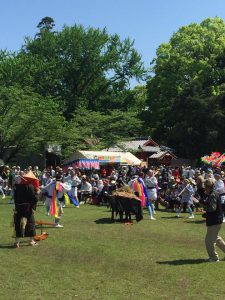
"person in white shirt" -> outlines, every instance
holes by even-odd
[[[87,181],[86,176],[82,178],[81,182],[81,186],[80,190],[81,198],[80,204],[86,203],[87,198],[91,196],[92,194],[92,185]]]
[[[55,181],[53,181],[50,177],[50,173],[46,173],[46,178],[49,177],[47,181],[45,181],[45,185],[42,185],[41,188],[42,193],[45,197],[44,203],[45,205],[46,211],[46,215],[49,216],[50,214],[50,210],[52,198],[52,195],[55,188]]]
[[[78,201],[77,191],[79,184],[80,186],[81,180],[77,175],[74,170],[70,170],[69,175],[64,177],[64,182],[66,182],[70,184],[71,186],[71,194],[78,203]]]
[[[223,180],[222,181],[221,176],[219,173],[215,173],[217,174],[214,174],[215,182],[215,188],[214,188],[216,193],[219,195],[224,194],[225,192],[225,188]]]
[[[225,211],[225,186],[220,173],[215,173],[214,175],[215,181],[215,185],[214,189],[217,195],[218,194],[220,197],[223,211]],[[225,217],[224,215],[223,222],[225,222]]]
[[[195,172],[190,166],[189,170],[188,174],[189,172],[189,178],[194,178],[195,176]]]
[[[151,220],[155,220],[154,216],[153,215],[155,214],[154,203],[157,199],[157,194],[158,182],[155,176],[154,177],[154,172],[153,170],[149,170],[146,176],[144,182],[145,180],[145,185],[147,190],[149,205],[148,207],[149,211],[150,218]]]
[[[4,199],[5,198],[5,194],[3,189],[4,183],[4,181],[2,177],[0,175],[0,192],[2,195],[2,199]]]

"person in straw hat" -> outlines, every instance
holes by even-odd
[[[34,246],[38,244],[34,241],[34,237],[36,234],[35,229],[34,210],[36,210],[36,205],[38,200],[37,195],[39,188],[39,181],[30,170],[30,172],[22,176],[17,176],[14,188],[14,199],[15,203],[14,218],[15,238],[15,242],[14,246],[19,249],[20,245],[20,237],[30,237],[29,245]]]

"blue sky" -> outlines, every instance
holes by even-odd
[[[158,46],[163,42],[168,42],[172,34],[178,30],[181,26],[189,24],[193,22],[200,22],[206,18],[218,16],[225,20],[225,0],[124,0],[24,0],[1,0],[0,35],[0,49],[19,50],[23,43],[25,36],[33,37],[37,31],[36,26],[43,17],[48,16],[52,17],[55,21],[57,30],[61,30],[63,25],[67,25],[82,24],[87,27],[89,26],[101,28],[106,27],[111,34],[118,33],[123,38],[129,37],[135,40],[135,47],[142,56],[145,66],[148,67],[150,62],[155,56],[155,52]]]

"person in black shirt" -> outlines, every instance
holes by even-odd
[[[17,181],[14,187],[14,199],[15,203],[14,222],[16,237],[14,246],[19,249],[19,239],[22,237],[30,237],[29,245],[34,246],[38,244],[34,240],[34,236],[36,235],[35,228],[34,210],[36,210],[36,205],[38,200],[37,196],[37,192],[35,189],[35,187],[22,177],[18,177]]]
[[[210,178],[205,180],[205,191],[206,197],[204,201],[204,203],[206,211],[206,220],[207,232],[205,238],[205,243],[207,252],[209,256],[209,257],[208,261],[213,262],[218,262],[219,258],[217,253],[215,249],[215,245],[217,245],[225,254],[225,243],[223,239],[218,235],[221,228],[221,226],[223,222],[223,214],[220,196],[214,191],[214,186],[215,184],[213,179]]]

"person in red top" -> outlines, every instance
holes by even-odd
[[[105,167],[101,168],[100,172],[103,179],[104,178],[105,178],[107,173]]]
[[[172,176],[176,179],[180,177],[179,167],[178,169],[178,167],[174,167],[176,168],[172,170]]]

